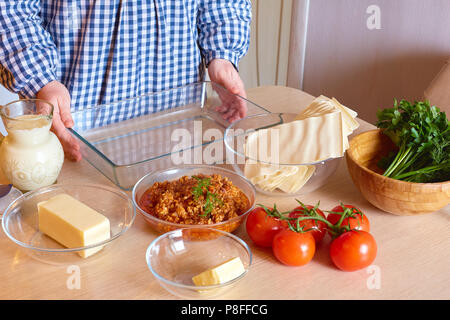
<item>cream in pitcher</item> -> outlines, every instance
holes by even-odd
[[[21,100],[8,104],[1,108],[0,112],[6,129],[8,134],[4,139],[0,147],[0,166],[7,179],[17,188],[26,191],[53,184],[56,180],[60,172],[64,159],[64,153],[61,144],[57,138],[50,130],[52,119],[53,108],[49,103],[39,100]],[[36,105],[40,106],[40,113],[46,110],[43,114],[38,114]]]

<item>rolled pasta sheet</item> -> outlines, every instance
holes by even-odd
[[[299,166],[279,166],[259,163],[255,164],[246,163],[244,173],[249,180],[263,190],[272,192],[278,189],[287,193],[297,193],[309,180],[315,172],[315,166],[311,165]]]

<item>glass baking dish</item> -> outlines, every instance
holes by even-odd
[[[247,116],[268,113],[267,110],[239,96],[233,95],[219,85],[205,81],[173,89],[95,107],[72,113],[76,125],[68,131],[79,140],[82,157],[123,190],[130,190],[141,177],[153,171],[186,164],[220,164],[226,162],[227,154],[223,141],[225,129],[231,124],[215,109],[224,103],[229,105],[237,103],[247,105]],[[121,119],[116,121],[110,119]]]

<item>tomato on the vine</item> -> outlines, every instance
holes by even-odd
[[[367,216],[362,213],[359,209],[352,205],[341,205],[334,207],[328,215],[327,219],[331,224],[336,225],[338,224],[343,214],[346,210],[348,213],[348,217],[346,217],[342,220],[341,225],[343,227],[347,227],[351,230],[358,230],[368,232],[370,232],[370,224]]]
[[[330,256],[334,264],[340,269],[344,271],[355,271],[370,266],[375,259],[377,254],[377,245],[374,238],[370,233],[363,231],[356,231],[349,231],[342,234],[333,240],[330,247]]]
[[[354,271],[367,267],[375,260],[377,253],[377,245],[373,236],[369,233],[370,229],[369,219],[357,208],[351,205],[344,205],[336,206],[326,217],[323,211],[319,209],[319,203],[315,206],[307,205],[297,200],[300,205],[291,211],[282,213],[277,210],[276,205],[271,208],[267,208],[261,205],[250,212],[246,222],[246,229],[250,238],[257,246],[266,247],[272,247],[273,255],[283,264],[290,266],[302,266],[308,263],[313,259],[317,246],[322,240],[327,232],[333,237],[329,250],[331,259],[336,267],[344,271]]]
[[[324,237],[327,230],[327,226],[324,222],[311,219],[306,220],[302,220],[298,222],[299,227],[303,228],[303,230],[311,233],[315,240],[316,244],[320,243]],[[289,218],[295,219],[299,217],[312,217],[319,216],[324,219],[326,219],[325,215],[322,210],[321,210],[316,207],[309,205],[302,206],[296,207],[293,211],[289,213]],[[296,226],[296,220],[290,220],[291,225]]]
[[[257,246],[266,247],[271,247],[273,240],[274,236],[283,229],[287,227],[287,222],[279,219],[271,214],[275,212],[273,208],[268,208],[258,207],[249,213],[246,223],[246,229],[248,234],[251,239]]]
[[[315,240],[311,233],[307,232],[296,232],[289,229],[284,229],[275,235],[272,246],[275,257],[282,263],[289,266],[301,266],[305,265],[311,261],[315,253]]]

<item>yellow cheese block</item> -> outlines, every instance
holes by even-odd
[[[245,269],[239,257],[236,257],[225,262],[211,269],[209,269],[191,278],[196,286],[205,286],[221,284],[232,280],[236,278],[245,272]]]
[[[39,230],[63,245],[68,248],[75,248],[87,246],[106,240],[110,238],[110,224],[109,219],[76,199],[66,194],[59,194],[46,201],[38,203]],[[102,246],[84,250],[78,252],[82,258],[86,258],[102,249]]]

